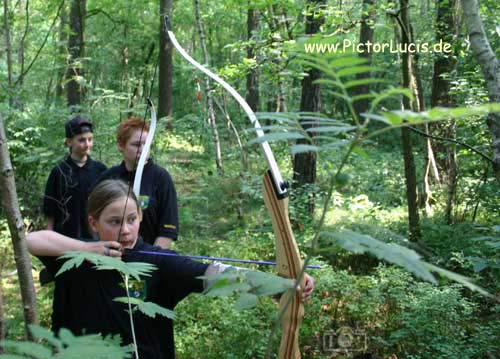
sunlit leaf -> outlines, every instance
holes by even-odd
[[[257,271],[245,271],[245,276],[249,283],[253,289],[253,292],[257,295],[270,296],[281,293],[291,288],[293,288],[294,284],[294,280],[280,277],[276,275],[271,274]]]
[[[359,56],[351,55],[353,56],[348,56],[337,58],[330,62],[329,65],[334,68],[353,66],[359,65],[367,63],[367,59],[361,58]]]
[[[434,272],[438,273],[442,276],[450,279],[456,282],[461,284],[470,289],[478,292],[485,296],[494,297],[482,288],[474,284],[471,279],[461,275],[442,268],[429,263],[425,263],[430,270]]]
[[[24,355],[27,357],[35,357],[39,359],[50,359],[52,356],[52,350],[51,350],[40,344],[32,342],[23,342],[8,340],[4,340],[6,341],[2,341],[2,345],[8,352],[12,351],[18,354]]]
[[[31,325],[30,324],[29,329],[32,335],[36,338],[41,339],[46,341],[51,345],[57,350],[59,350],[62,348],[62,344],[59,339],[57,339],[52,331],[46,328],[36,325]]]
[[[123,262],[122,260],[113,257],[105,256],[93,253],[83,252],[68,252],[59,258],[68,259],[61,267],[56,276],[57,276],[73,268],[78,268],[85,260],[94,264],[97,270],[116,270],[123,274],[123,275],[132,277],[139,280],[141,276],[150,276],[150,273],[157,268],[153,265],[148,263],[136,262]]]
[[[310,152],[318,152],[320,149],[320,147],[312,145],[300,144],[296,144],[291,147],[291,154],[295,156],[296,154]]]
[[[240,295],[235,303],[235,309],[240,311],[252,308],[256,306],[258,302],[258,296],[255,295],[251,293],[242,293],[244,294]]]
[[[131,305],[133,305],[135,310],[138,310],[144,314],[153,318],[157,316],[155,315],[160,315],[168,318],[174,320],[176,316],[174,311],[164,308],[152,302],[145,302],[137,298],[119,297],[114,299],[114,301],[122,303],[128,304],[129,298]]]
[[[349,132],[357,129],[357,127],[355,126],[323,126],[319,127],[311,127],[305,130],[308,132],[325,132],[342,133]]]
[[[298,133],[272,133],[259,137],[258,137],[247,142],[248,145],[257,144],[259,144],[265,142],[292,140],[303,139],[308,138],[302,134]]]
[[[358,66],[354,67],[350,67],[344,68],[338,71],[337,72],[337,76],[341,77],[358,74],[363,73],[367,73],[380,71],[381,69],[377,67],[373,66]]]
[[[346,230],[334,233],[330,232],[324,233],[328,237],[334,239],[335,243],[347,250],[356,253],[370,253],[378,258],[400,266],[406,269],[417,276],[432,283],[438,283],[429,270],[426,264],[420,259],[420,255],[414,251],[405,247],[393,243],[389,244],[379,241],[370,236],[351,231]]]
[[[350,88],[359,86],[375,84],[386,83],[386,84],[390,83],[390,81],[382,79],[372,78],[365,78],[367,79],[362,79],[352,80],[345,83],[344,86],[346,88]]]

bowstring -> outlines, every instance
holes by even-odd
[[[159,55],[158,57],[151,82],[149,91],[149,95],[146,97],[148,105],[146,107],[143,117],[143,122],[139,139],[139,146],[137,150],[134,162],[135,164],[135,170],[130,173],[129,177],[127,194],[122,216],[120,223],[120,227],[117,242],[121,244],[121,233],[123,225],[125,218],[128,201],[130,197],[132,190],[134,177],[137,170],[137,166],[139,161],[139,151],[142,146],[142,140],[146,123],[146,118],[149,111],[150,107],[149,103],[152,103],[151,97],[159,63]],[[137,198],[138,204],[140,205],[139,197]],[[140,186],[139,191],[138,197],[140,196]]]

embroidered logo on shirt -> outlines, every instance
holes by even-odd
[[[129,296],[136,299],[145,300],[147,292],[147,289],[146,282],[142,280],[139,280],[131,278],[129,281],[128,290]]]
[[[139,202],[141,209],[145,209],[148,208],[150,200],[149,196],[145,195],[140,195],[138,201],[139,199]]]
[[[165,224],[163,225],[165,229],[174,229],[175,231],[176,227],[176,226],[171,224]]]

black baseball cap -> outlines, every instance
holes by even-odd
[[[65,127],[66,138],[71,138],[75,136],[83,133],[92,132],[92,125],[89,119],[84,118],[80,117],[75,117],[70,120],[66,122]]]

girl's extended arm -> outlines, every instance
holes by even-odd
[[[86,242],[65,236],[53,231],[45,230],[29,233],[26,238],[28,249],[32,255],[41,256],[60,256],[69,251],[80,251],[91,252],[116,257],[121,257],[121,246],[118,242],[112,241]]]

